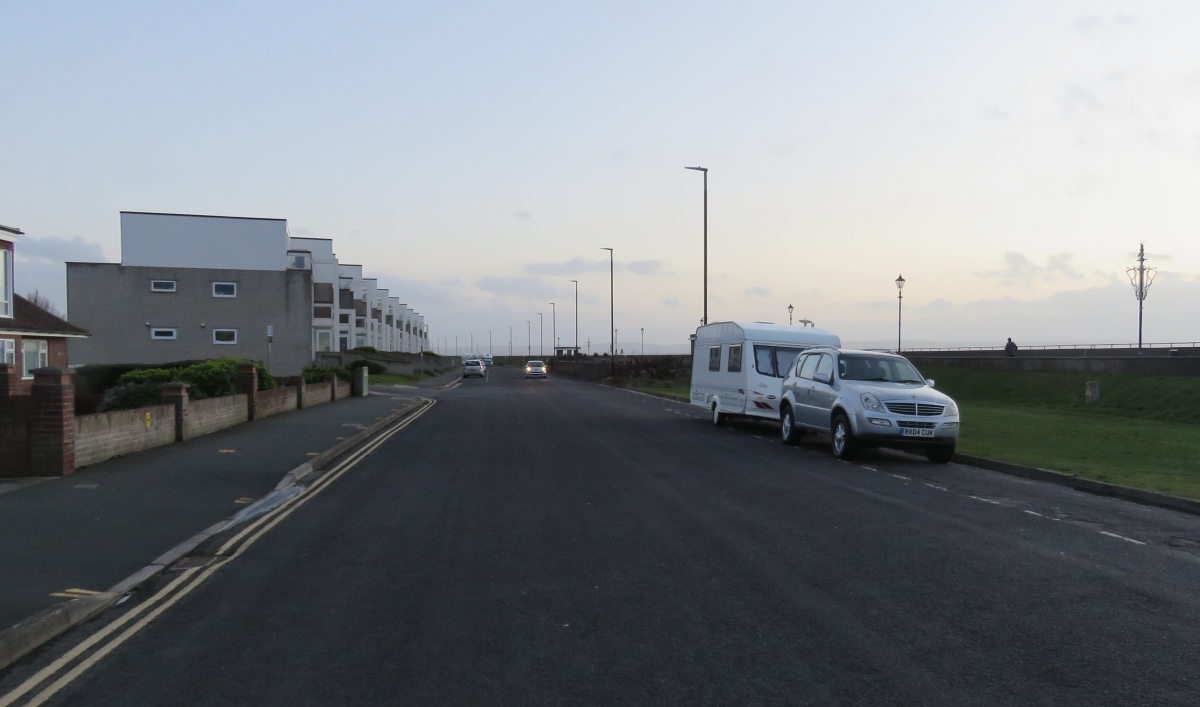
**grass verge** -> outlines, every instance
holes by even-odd
[[[669,396],[680,400],[686,402],[690,401],[690,384],[671,382],[668,386],[667,382],[644,382],[639,380],[635,380],[631,382],[625,382],[622,387]]]

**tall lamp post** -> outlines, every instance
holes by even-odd
[[[788,309],[787,307],[789,314],[789,326],[791,326],[793,322],[793,313],[794,309],[793,305],[789,304]]]
[[[703,277],[704,281],[703,286],[703,315],[702,324],[707,325],[707,228],[707,176],[708,168],[698,166],[696,167],[684,167],[686,169],[703,172]]]
[[[531,358],[531,324],[530,320],[527,320],[527,358]]]
[[[492,343],[492,331],[488,329],[489,339],[489,355],[494,355]]]
[[[601,250],[606,250],[610,252],[610,372],[615,375],[615,358],[616,352],[615,347],[616,341],[615,318],[614,289],[613,281],[614,269],[614,248],[602,247]]]
[[[902,290],[906,281],[900,274],[895,281],[898,291],[898,337],[897,354],[902,350],[901,338],[902,330]]]
[[[539,320],[539,357],[544,358],[544,324],[543,313],[538,312]]]
[[[509,347],[510,351],[509,356],[512,357],[513,353],[513,339],[512,326],[508,325],[510,332],[510,336]]]
[[[575,350],[573,354],[578,355],[578,280],[569,280],[575,284],[575,339],[574,346]]]
[[[1145,266],[1144,242],[1139,242],[1139,252],[1137,258],[1138,266],[1126,269],[1127,274],[1135,290],[1135,296],[1139,303],[1138,336],[1138,349],[1142,349],[1143,313],[1144,301],[1157,272],[1157,268]]]
[[[641,355],[644,356],[644,327],[642,327],[640,331],[641,331]]]
[[[556,306],[554,302],[550,302],[552,309],[552,347],[556,356],[557,353],[557,346],[558,346],[556,334]]]

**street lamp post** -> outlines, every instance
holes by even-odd
[[[610,251],[610,372],[615,375],[616,336],[615,321],[614,286],[613,282],[614,272],[614,248],[604,247],[600,249]]]
[[[557,354],[557,346],[558,346],[556,334],[556,306],[554,302],[550,302],[552,309],[552,346],[555,350],[554,353]]]
[[[1138,266],[1125,269],[1135,290],[1135,296],[1139,303],[1138,334],[1138,350],[1142,350],[1143,313],[1144,301],[1157,272],[1157,268],[1145,266],[1144,242],[1139,242],[1139,250],[1137,258]]]
[[[644,356],[644,327],[642,327],[640,331],[641,331],[641,355]]]
[[[488,329],[489,339],[489,355],[495,356],[494,355],[494,353],[492,343],[492,331]]]
[[[793,305],[789,304],[788,309],[787,307],[789,314],[789,326],[791,326],[793,322],[793,313],[794,309]]]
[[[574,354],[578,354],[578,280],[571,280],[571,282],[575,283],[575,340],[574,345],[575,349]]]
[[[539,320],[539,357],[544,358],[544,324],[543,313],[538,312]]]
[[[511,358],[513,354],[513,341],[512,326],[508,325],[510,332],[510,337],[509,346],[510,352],[509,354]]]
[[[455,356],[458,357],[459,355],[459,349],[458,338],[456,334],[455,339],[456,344],[455,347]]]
[[[898,338],[897,353],[900,353],[902,347],[901,343],[902,325],[902,291],[905,281],[901,274],[895,281],[898,291]]]
[[[702,324],[707,326],[707,214],[707,176],[708,168],[699,166],[695,167],[685,167],[685,169],[699,171],[703,173],[703,274],[704,281],[703,288],[703,315]]]
[[[530,320],[527,320],[527,360],[531,355],[531,324]]]

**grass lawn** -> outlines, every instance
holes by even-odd
[[[1045,372],[1011,372],[974,369],[924,367],[921,373],[937,380],[937,388],[955,398],[961,408],[963,423],[958,449],[964,453],[1024,465],[1051,469],[1088,478],[1200,499],[1200,378]],[[1100,381],[1101,400],[1085,405],[1083,389],[1087,380]]]
[[[647,382],[636,379],[625,386],[631,389],[649,391],[677,398],[683,401],[690,401],[690,385],[685,383],[665,382]]]

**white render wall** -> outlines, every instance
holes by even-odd
[[[130,212],[121,212],[122,265],[129,266],[206,268],[212,269],[281,271],[286,269],[289,240],[286,220]]]

